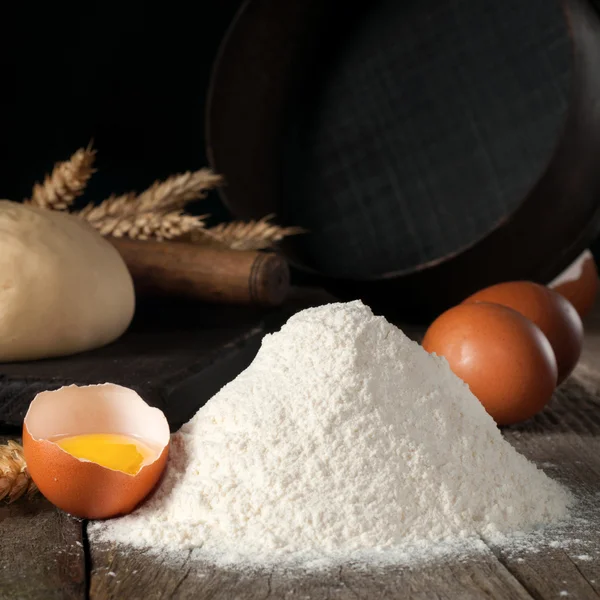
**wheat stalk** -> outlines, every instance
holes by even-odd
[[[156,181],[148,188],[138,195],[132,192],[108,198],[98,205],[90,203],[81,210],[73,213],[86,221],[104,236],[125,237],[143,240],[151,239],[162,240],[186,239],[201,244],[240,250],[256,250],[269,248],[286,237],[303,233],[304,229],[297,227],[281,227],[270,222],[274,216],[270,215],[257,221],[225,223],[209,229],[204,228],[206,216],[195,216],[184,213],[183,208],[191,202],[206,197],[208,191],[222,184],[223,178],[206,167],[196,171],[189,171],[172,176],[163,181]],[[24,202],[40,207],[55,210],[68,210],[76,198],[82,194],[89,179],[94,171],[92,167],[97,152],[90,147],[78,150],[68,161],[56,164],[51,174],[45,178],[43,184],[35,184],[31,199]]]
[[[270,248],[286,237],[305,233],[305,229],[298,227],[281,227],[270,222],[275,215],[269,215],[257,221],[253,220],[247,222],[235,221],[228,223],[223,223],[211,228],[193,233],[191,237],[194,242],[201,244],[225,247],[236,250],[257,250]]]
[[[27,468],[23,453],[23,447],[10,439],[7,444],[0,446],[0,501],[5,500],[11,503],[17,500],[21,497],[26,494],[30,497],[34,495],[37,491],[37,487],[30,477]]]
[[[90,208],[86,207],[79,215],[90,223],[102,236],[126,237],[143,240],[151,239],[162,240],[178,238],[205,227],[204,216],[194,216],[186,214],[179,210],[168,212],[135,212],[130,210],[126,203],[126,195],[107,199],[99,206]],[[130,201],[135,203],[135,197]],[[124,210],[119,209],[124,204]]]
[[[183,212],[183,207],[192,201],[204,198],[209,190],[222,183],[222,178],[207,168],[185,173],[172,176],[164,181],[156,181],[146,190],[137,196],[132,192],[118,196],[112,196],[98,205],[89,204],[76,214],[87,221],[103,235],[111,235],[117,237],[127,236],[133,239],[154,239],[161,240],[178,238],[204,228],[204,216],[192,216]]]
[[[138,210],[143,212],[147,211],[156,212],[169,212],[183,208],[188,204],[193,201],[205,198],[208,191],[217,187],[222,184],[222,177],[206,167],[194,172],[188,172],[172,176],[162,182],[157,181],[138,196],[137,201]]]
[[[74,200],[82,194],[90,178],[95,171],[93,168],[96,152],[90,145],[86,148],[80,148],[67,161],[56,163],[51,174],[45,176],[43,183],[36,183],[33,188],[31,199],[25,200],[25,204],[47,209],[60,210],[66,210],[73,204]]]
[[[102,236],[127,237],[132,239],[145,240],[154,239],[159,241],[176,239],[204,227],[204,217],[187,215],[180,211],[175,211],[168,213],[143,213],[136,215],[122,217],[118,216],[111,216],[92,222]]]
[[[198,171],[185,173],[172,176],[164,181],[156,181],[146,190],[138,195],[132,192],[117,196],[112,196],[98,205],[89,204],[76,214],[92,223],[103,220],[108,216],[117,217],[129,217],[138,216],[143,213],[172,213],[183,208],[187,204],[195,200],[204,198],[209,190],[219,185],[222,180],[220,176],[215,174],[209,169],[201,169]]]

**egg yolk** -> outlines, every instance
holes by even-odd
[[[86,460],[107,468],[133,475],[137,474],[141,467],[144,460],[152,456],[153,452],[147,445],[132,437],[119,434],[82,434],[62,438],[55,441],[58,446],[76,458]]]

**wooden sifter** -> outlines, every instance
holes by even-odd
[[[246,0],[223,42],[214,66],[207,106],[207,150],[212,168],[227,178],[228,186],[219,193],[235,219],[255,219],[274,212],[281,226],[297,225],[311,233],[285,240],[281,246],[293,272],[344,299],[360,298],[402,319],[426,321],[482,287],[508,279],[529,279],[546,284],[568,266],[600,232],[600,110],[600,19],[588,0],[372,0]]]

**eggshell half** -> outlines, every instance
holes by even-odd
[[[564,271],[547,285],[570,301],[582,318],[589,314],[595,303],[598,292],[600,282],[599,280],[597,266],[594,257],[590,250],[586,250]]]
[[[68,386],[38,394],[31,403],[24,420],[23,433],[24,454],[30,475],[43,495],[60,509],[75,516],[91,519],[103,519],[131,512],[150,492],[161,477],[167,462],[170,437],[169,425],[161,410],[149,406],[135,391],[115,384],[106,383],[92,386]],[[78,435],[87,433],[115,433],[137,437],[157,450],[155,457],[148,460],[134,476],[73,457],[49,439],[67,435]]]

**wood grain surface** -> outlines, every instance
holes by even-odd
[[[10,505],[0,503],[0,598],[38,600],[77,600],[85,598],[87,582],[83,522],[67,515],[55,508],[39,494],[34,500],[16,502]],[[5,443],[7,436],[0,436],[0,443]]]
[[[327,574],[289,572],[278,570],[257,574],[221,570],[194,560],[193,553],[176,564],[150,563],[140,554],[128,555],[96,547],[92,549],[93,563],[91,597],[114,600],[123,598],[157,600],[168,598],[226,600],[233,598],[248,599],[310,598],[314,599],[347,600],[383,598],[489,598],[526,599],[531,597],[526,590],[490,551],[466,565],[454,564],[435,564],[417,570],[399,567],[361,571],[340,567]]]
[[[268,319],[276,313],[271,312],[237,309],[191,302],[170,302],[146,301],[138,306],[135,319],[128,331],[116,342],[92,351],[70,356],[38,361],[0,364],[0,424],[20,427],[27,407],[37,392],[73,383],[84,384],[111,382],[134,388],[151,404],[162,409],[173,426],[177,428],[197,411],[198,405],[167,401],[166,387],[170,389],[191,375],[199,373],[209,364],[226,360],[228,356],[227,349],[238,348],[254,335],[263,336]]]
[[[297,573],[280,568],[260,573],[239,572],[217,568],[200,560],[194,553],[184,553],[176,560],[151,558],[147,553],[85,539],[81,523],[54,510],[42,499],[0,508],[0,599],[13,600],[31,598],[91,598],[95,600],[212,599],[374,599],[383,598],[432,599],[545,599],[554,598],[583,599],[600,597],[600,313],[598,309],[587,319],[584,355],[574,374],[556,393],[549,407],[529,422],[502,430],[507,440],[547,472],[574,491],[584,509],[585,520],[578,519],[562,531],[537,546],[508,548],[481,543],[480,551],[467,559],[439,561],[420,566],[416,565],[366,569],[349,566],[322,573]],[[417,339],[420,332],[412,330],[411,334]]]
[[[122,337],[113,343],[98,349],[76,355],[45,360],[0,364],[0,426],[20,427],[29,403],[39,391],[73,383],[83,384],[110,382],[131,387],[140,393],[146,401],[164,411],[172,428],[176,429],[195,414],[199,407],[227,381],[235,376],[253,357],[264,334],[278,327],[294,312],[308,306],[332,301],[332,297],[317,289],[300,291],[296,289],[291,292],[285,306],[274,308],[227,306],[175,299],[145,298],[137,304],[134,321]],[[190,390],[190,381],[196,387]]]

